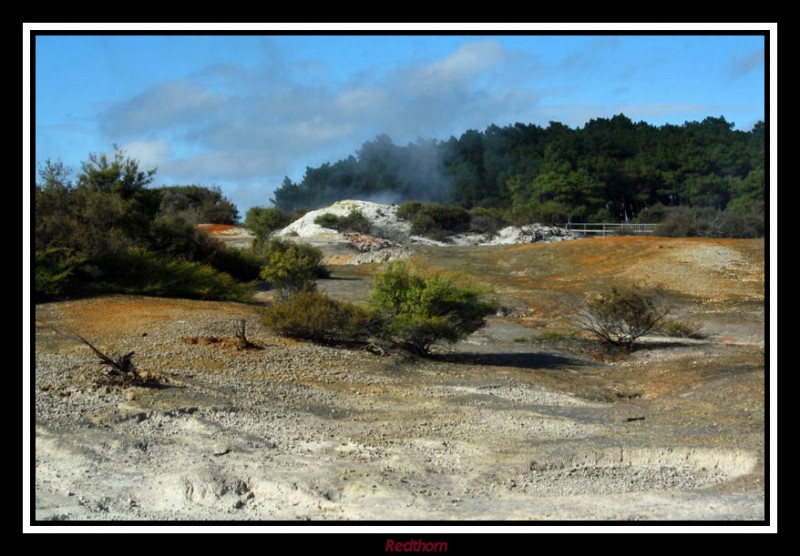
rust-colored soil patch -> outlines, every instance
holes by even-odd
[[[528,244],[497,248],[447,248],[453,251],[446,257],[438,257],[431,251],[426,258],[439,268],[464,272],[493,287],[499,292],[535,298],[545,292],[579,294],[616,285],[625,286],[636,285],[651,288],[660,288],[702,302],[737,300],[763,301],[764,295],[764,240],[752,240],[623,236],[618,237],[594,238],[548,244]]]
[[[230,231],[236,229],[236,227],[232,225],[216,224],[201,224],[197,225],[197,230],[205,232],[212,236],[224,232]]]
[[[160,298],[137,296],[114,295],[93,299],[60,303],[58,307],[66,321],[75,324],[74,331],[84,334],[130,331],[141,330],[140,334],[147,333],[149,325],[163,322],[187,320],[194,314],[211,311],[218,315],[230,315],[232,319],[256,314],[258,308],[237,303]]]

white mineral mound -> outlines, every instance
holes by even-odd
[[[408,237],[410,228],[409,223],[399,220],[396,215],[399,206],[356,200],[341,200],[328,207],[311,211],[282,230],[275,233],[276,237],[300,237],[307,238],[337,234],[334,230],[320,226],[314,223],[315,219],[327,213],[339,216],[346,216],[352,211],[359,211],[371,222],[374,229],[373,235],[384,237]]]
[[[397,213],[399,206],[356,200],[342,200],[328,207],[311,211],[282,230],[275,233],[277,237],[294,237],[327,241],[347,241],[344,234],[340,234],[333,230],[313,223],[320,216],[329,213],[339,216],[346,216],[352,211],[360,211],[372,224],[372,236],[386,238],[397,244],[415,244],[436,246],[459,245],[465,246],[518,244],[559,241],[576,238],[573,234],[562,228],[534,224],[522,226],[511,226],[501,229],[495,234],[464,233],[451,236],[444,241],[438,241],[424,237],[410,235],[410,223],[399,219]]]
[[[502,245],[532,243],[551,243],[566,240],[575,239],[575,236],[566,229],[553,226],[543,226],[539,224],[520,226],[509,226],[498,231],[496,235],[485,243],[487,245]]]

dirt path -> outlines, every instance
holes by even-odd
[[[763,311],[746,295],[691,307],[707,316],[708,340],[671,342],[655,339],[627,360],[599,362],[565,337],[543,336],[538,322],[512,317],[492,319],[490,326],[451,352],[427,360],[386,357],[295,342],[276,337],[258,323],[257,306],[119,296],[36,306],[36,516],[43,520],[209,519],[260,520],[404,520],[649,519],[753,520],[764,518],[763,428],[764,424]],[[87,347],[54,334],[49,326],[80,333],[111,353],[135,352],[139,368],[160,373],[168,381],[163,389],[116,389],[96,385],[101,369]],[[239,351],[211,338],[230,338],[237,318],[246,318],[251,337],[263,349]],[[333,280],[322,287],[344,294],[363,291],[364,281]]]

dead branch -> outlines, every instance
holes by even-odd
[[[132,351],[115,359],[103,353],[84,337],[76,333],[68,334],[64,333],[53,327],[49,327],[59,335],[72,338],[81,342],[88,346],[96,355],[100,359],[100,363],[112,368],[104,373],[112,380],[120,380],[124,384],[143,384],[151,382],[142,377],[138,372],[132,360],[136,352]]]
[[[246,349],[258,347],[246,338],[246,323],[245,319],[241,319],[241,320],[234,324],[234,332],[235,336],[239,341],[239,345],[240,349]]]

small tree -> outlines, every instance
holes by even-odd
[[[245,222],[246,226],[261,239],[268,237],[272,232],[282,228],[289,224],[289,218],[280,210],[276,208],[264,207],[252,207],[247,211]]]
[[[273,239],[265,243],[262,251],[265,261],[265,265],[261,270],[260,277],[279,289],[280,295],[284,298],[301,291],[313,291],[316,287],[316,279],[329,276],[327,270],[322,263],[322,252],[314,247],[289,241]]]
[[[654,296],[648,292],[638,289],[621,289],[614,287],[608,292],[593,295],[586,302],[584,307],[576,311],[573,321],[575,326],[596,336],[609,347],[616,347],[631,351],[637,339],[649,333],[658,330],[668,315],[669,309],[658,303]]]
[[[413,272],[402,262],[392,262],[383,273],[377,276],[371,304],[373,311],[380,324],[380,332],[383,337],[418,353],[427,353],[433,344],[442,340],[453,343],[469,335],[485,325],[485,317],[496,311],[496,304],[483,299],[484,292],[477,288],[457,284],[453,278],[440,273],[429,273]]]

